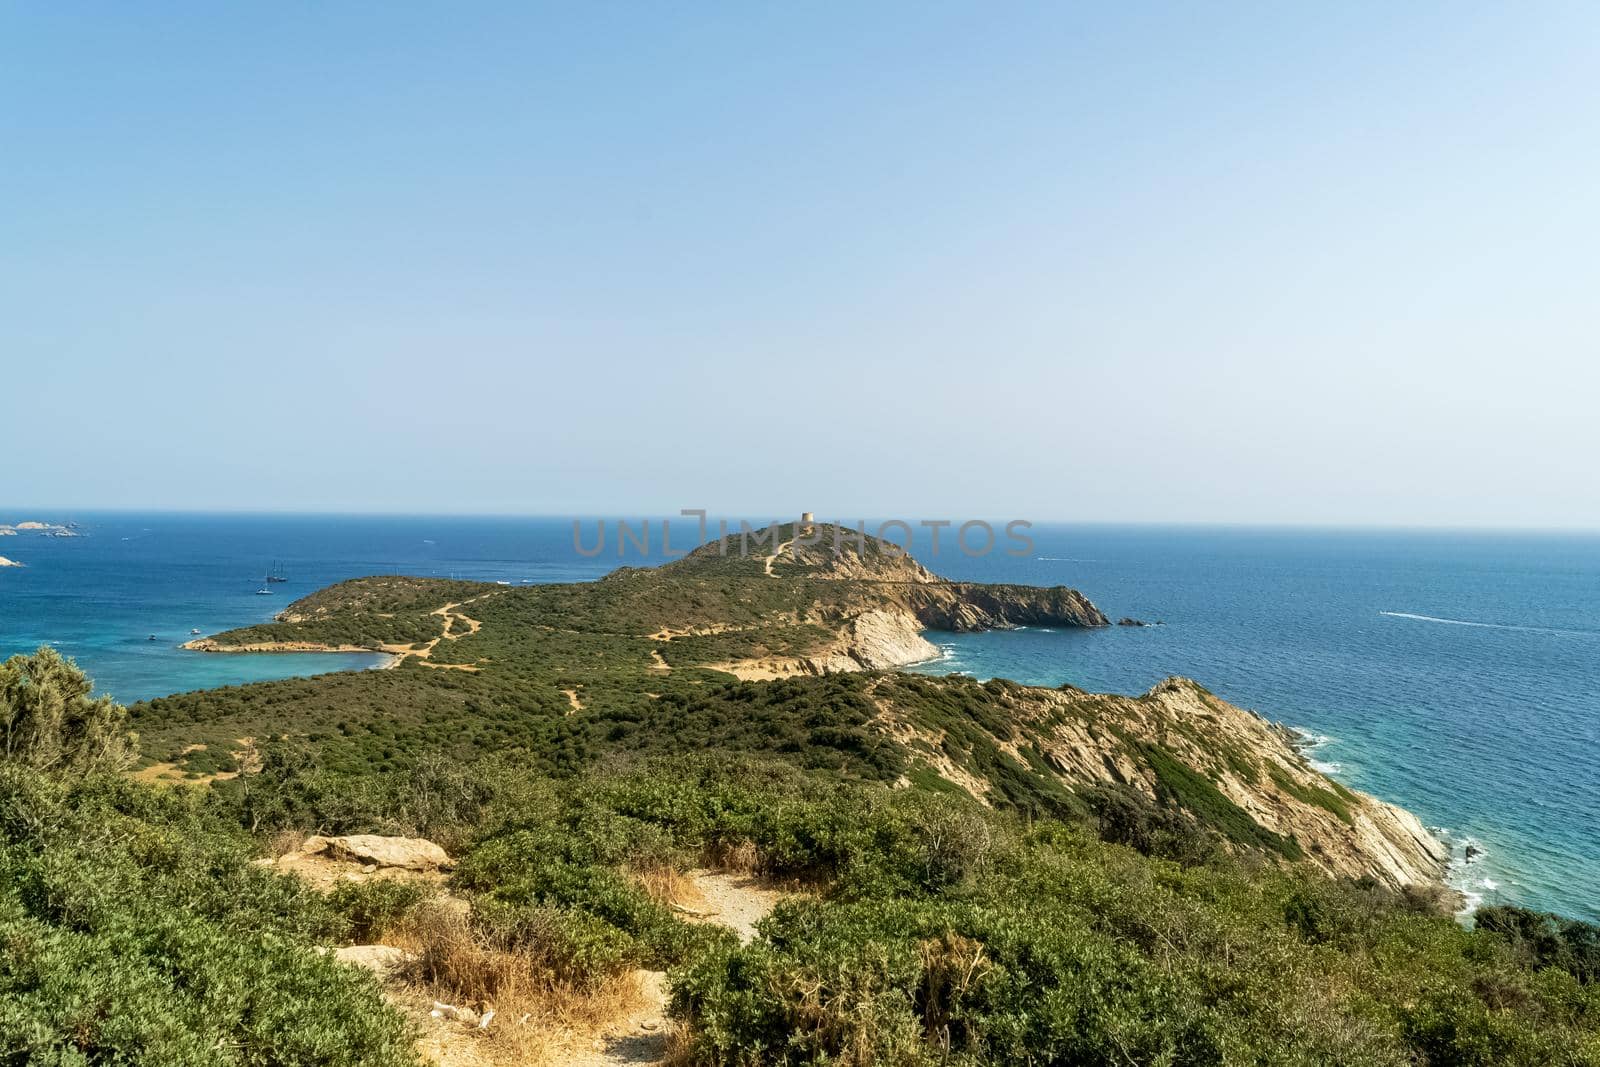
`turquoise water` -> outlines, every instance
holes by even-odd
[[[948,551],[926,562],[939,573],[978,580],[1072,585],[1085,591],[1111,616],[1131,615],[1166,625],[1137,629],[933,636],[948,658],[924,668],[1137,694],[1171,673],[1195,677],[1224,697],[1308,732],[1315,760],[1350,784],[1411,808],[1461,849],[1470,839],[1486,851],[1456,872],[1458,884],[1483,900],[1519,902],[1600,921],[1600,565],[1600,538],[1523,535],[1062,527],[1034,528],[1035,549],[1025,557],[970,558]],[[28,566],[0,571],[0,656],[54,642],[121,700],[259,679],[374,666],[381,656],[219,656],[180,651],[192,627],[206,633],[265,620],[293,599],[336,580],[373,573],[407,573],[523,583],[593,579],[619,563],[615,557],[587,559],[573,552],[570,520],[535,519],[45,514],[5,512],[0,521],[78,519],[87,536],[59,540],[30,535],[0,538],[0,553]],[[291,579],[268,596],[254,595],[273,559]]]
[[[332,582],[380,572],[498,581],[568,581],[596,577],[616,563],[585,560],[571,551],[570,524],[467,518],[433,519],[351,517],[46,514],[3,512],[0,522],[77,520],[84,536],[58,539],[34,534],[0,537],[0,554],[26,566],[0,569],[0,657],[51,643],[86,668],[101,688],[126,702],[192,689],[377,666],[388,662],[388,656],[361,654],[224,655],[189,652],[178,647],[197,629],[203,634],[266,621],[292,601]],[[289,581],[271,585],[272,595],[256,595],[275,560]]]

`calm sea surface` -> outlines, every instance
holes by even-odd
[[[946,658],[921,668],[1138,694],[1172,673],[1192,676],[1226,698],[1307,732],[1315,761],[1342,780],[1410,808],[1462,850],[1470,840],[1484,851],[1455,872],[1456,883],[1479,899],[1522,903],[1600,921],[1600,536],[1055,526],[1034,528],[1034,550],[1024,557],[969,558],[947,549],[924,563],[954,578],[1077,586],[1114,618],[1126,615],[1165,625],[1086,632],[1040,630],[933,637]],[[83,537],[0,536],[0,553],[27,566],[0,569],[0,656],[54,643],[122,701],[215,685],[378,665],[382,657],[355,655],[218,656],[181,651],[193,628],[206,633],[265,620],[295,598],[336,580],[376,573],[406,573],[525,583],[592,579],[618,564],[614,553],[588,560],[573,551],[571,521],[550,519],[0,513],[0,522],[76,520]],[[256,596],[275,560],[289,580]]]

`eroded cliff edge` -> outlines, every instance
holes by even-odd
[[[1109,784],[1133,789],[1153,801],[1198,812],[1239,848],[1258,848],[1289,859],[1306,861],[1333,875],[1352,878],[1371,877],[1392,888],[1438,886],[1447,867],[1449,851],[1408,811],[1337,783],[1312,767],[1296,748],[1289,730],[1219,698],[1191,679],[1169,678],[1139,697],[1087,693],[1071,687],[1048,689],[999,680],[978,683],[969,679],[886,675],[872,681],[872,693],[887,731],[920,754],[930,768],[983,801],[1003,803],[1003,776],[971,770],[997,758],[1012,766],[1045,773],[1075,788]]]

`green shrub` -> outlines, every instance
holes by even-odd
[[[328,905],[348,924],[341,940],[365,944],[382,941],[387,934],[399,926],[430,894],[427,887],[417,882],[388,878],[375,878],[360,882],[343,881],[337,884],[328,898]]]
[[[313,941],[337,933],[341,920],[317,895],[294,881],[249,865],[250,842],[207,816],[195,798],[112,779],[92,779],[71,790],[20,767],[0,767],[0,990],[0,1046],[8,1063],[296,1064],[412,1064],[416,1060],[401,1019],[384,1004],[372,977],[313,952]]]
[[[1560,968],[1585,983],[1595,982],[1600,976],[1600,926],[1514,906],[1493,906],[1479,909],[1475,915],[1476,928],[1501,939],[1522,959],[1535,968]]]
[[[137,737],[127,731],[127,710],[106,696],[92,697],[93,685],[73,661],[64,658],[54,649],[45,645],[32,655],[15,655],[0,664],[0,761],[16,763],[38,771],[74,776],[117,771],[131,765],[137,757]]]

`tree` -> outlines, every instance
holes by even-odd
[[[17,763],[42,772],[80,777],[99,772],[115,772],[129,767],[137,756],[137,736],[127,730],[127,710],[107,696],[93,697],[93,684],[73,662],[46,645],[30,656],[16,655],[0,664],[0,760]]]

